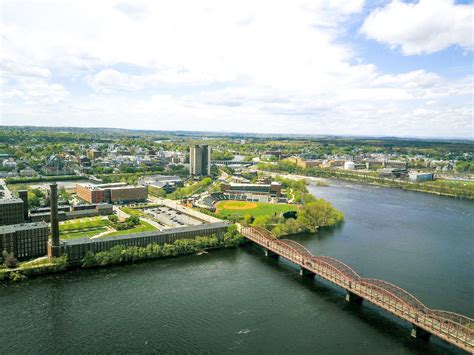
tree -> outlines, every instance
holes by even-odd
[[[255,220],[255,219],[252,215],[248,214],[247,213],[244,217],[244,221],[243,223],[248,226],[252,224]]]

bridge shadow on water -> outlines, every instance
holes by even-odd
[[[435,336],[431,336],[429,340],[415,339],[410,335],[411,325],[403,320],[398,318],[374,305],[365,299],[362,304],[345,301],[345,291],[328,281],[316,276],[314,279],[299,275],[299,268],[291,262],[281,257],[277,259],[265,256],[261,247],[253,243],[247,243],[242,249],[248,254],[253,256],[259,260],[264,265],[269,266],[283,277],[290,279],[298,286],[310,292],[332,310],[336,312],[342,312],[354,319],[363,323],[376,331],[386,337],[401,344],[406,351],[411,353],[447,354],[465,354],[465,352],[443,341]],[[321,233],[320,238],[324,238],[330,236],[334,230],[326,230],[325,233]]]

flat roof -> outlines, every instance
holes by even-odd
[[[237,187],[270,187],[271,185],[271,183],[267,184],[255,184],[237,183],[230,183],[230,186]]]
[[[9,199],[0,199],[0,204],[7,204],[20,203],[24,203],[22,202],[24,201],[19,198],[11,198]]]
[[[24,223],[9,225],[4,226],[0,226],[0,234],[10,233],[15,231],[32,229],[41,228],[47,228],[48,224],[43,221],[38,222]]]
[[[80,238],[68,240],[63,240],[63,243],[68,245],[81,244],[85,243],[106,241],[117,240],[126,240],[126,239],[143,237],[160,235],[164,235],[183,232],[203,230],[210,229],[215,229],[229,226],[229,222],[222,221],[208,224],[204,224],[189,226],[177,227],[164,230],[159,230],[147,232],[124,234],[124,235],[105,237],[92,239],[88,238]]]
[[[128,189],[143,188],[143,186],[136,186],[128,185],[125,183],[120,183],[102,184],[82,183],[75,184],[93,190],[102,190],[107,189],[111,190],[118,189]]]

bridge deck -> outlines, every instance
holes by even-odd
[[[431,310],[415,297],[405,290],[386,281],[361,277],[357,272],[339,260],[324,256],[314,256],[303,245],[291,240],[277,240],[267,229],[251,227],[241,228],[241,232],[246,238],[268,250],[298,265],[302,268],[319,276],[401,318],[434,335],[470,353],[474,353],[474,321],[466,316],[439,310]]]

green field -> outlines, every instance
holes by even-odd
[[[107,230],[107,227],[111,225],[110,221],[107,219],[103,219],[100,217],[93,217],[89,218],[84,218],[76,220],[71,220],[60,223],[60,239],[71,239],[89,237],[97,235]],[[155,230],[156,228],[148,223],[140,221],[140,224],[131,229],[121,230],[104,235],[103,237],[114,236],[136,233]]]
[[[61,239],[73,239],[78,238],[91,237],[99,234],[107,230],[107,228],[105,227],[96,227],[94,228],[71,231],[61,233],[60,236]]]
[[[59,227],[60,231],[60,239],[73,239],[77,238],[90,237],[106,231],[107,227],[110,223],[108,219],[104,219],[100,217],[88,217],[84,218],[65,221],[60,223]]]
[[[110,224],[109,220],[99,217],[88,217],[84,218],[76,219],[72,220],[68,220],[60,223],[59,228],[61,232],[66,232],[83,229],[87,229],[107,226]]]
[[[105,235],[104,236],[104,237],[115,236],[144,232],[152,231],[156,230],[156,228],[148,223],[144,222],[145,221],[140,221],[140,225],[138,225],[134,228],[125,230],[121,230]]]
[[[293,204],[279,204],[265,203],[255,202],[233,201],[220,201],[217,205],[217,212],[220,217],[224,218],[232,215],[235,216],[242,217],[246,215],[250,215],[254,217],[265,215],[270,215],[282,213],[297,210],[297,206]]]

